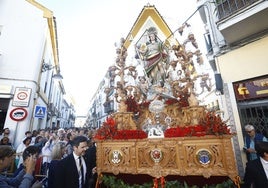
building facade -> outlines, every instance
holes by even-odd
[[[236,158],[240,175],[243,176],[246,159],[245,155],[242,149],[244,144],[244,138],[245,134],[244,126],[248,124],[254,125],[257,131],[262,133],[267,136],[268,126],[268,72],[267,54],[266,49],[268,45],[268,24],[266,20],[268,17],[268,2],[263,0],[241,1],[243,0],[221,0],[212,2],[203,0],[197,2],[200,15],[204,23],[207,27],[206,39],[207,45],[207,56],[214,68],[217,88],[223,101],[224,111],[230,118],[230,122],[237,135],[234,139],[234,144],[236,152]]]
[[[20,143],[26,131],[31,130],[35,130],[56,127],[62,127],[66,125],[71,126],[74,121],[74,110],[70,113],[65,109],[71,107],[71,101],[67,105],[64,100],[65,91],[60,73],[60,69],[58,51],[57,34],[56,19],[51,11],[35,1],[7,0],[0,1],[0,97],[0,129],[7,127],[11,130],[12,143],[16,146]],[[66,114],[71,114],[72,121],[67,120]],[[63,116],[65,120],[62,121]]]

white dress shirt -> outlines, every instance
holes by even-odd
[[[73,152],[73,154],[76,164],[79,176],[79,187],[81,184],[82,178],[80,166],[79,161],[79,156],[77,155]],[[81,159],[83,167],[84,173],[83,178],[84,176],[84,180],[85,182],[86,174],[86,164],[84,159],[81,155]],[[79,188],[81,188],[80,186]]]
[[[267,179],[268,179],[268,161],[264,160],[261,156],[260,159],[260,160],[264,169]]]

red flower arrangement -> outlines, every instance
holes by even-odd
[[[118,130],[116,134],[114,135],[113,139],[142,139],[147,138],[147,133],[143,132],[145,131],[139,130]]]
[[[222,121],[221,117],[220,116],[215,114],[215,112],[207,112],[205,119],[200,125],[189,126],[183,127],[170,128],[165,131],[164,134],[165,137],[176,137],[195,136],[215,135],[228,135],[232,134],[229,127],[226,123],[226,121]]]
[[[223,122],[220,116],[215,114],[215,112],[211,111],[213,112],[207,112],[205,120],[203,123],[203,125],[204,127],[205,125],[207,134],[212,135],[216,135],[231,134],[230,129],[230,127],[225,123],[229,120]]]
[[[116,124],[115,120],[113,118],[109,117],[103,124],[101,128],[97,130],[94,139],[102,140],[109,139],[142,139],[147,138],[147,133],[141,130],[118,130]]]
[[[164,133],[164,136],[167,137],[177,137],[194,136],[205,136],[206,134],[205,127],[201,125],[196,125],[194,126],[181,127],[171,128],[167,129]]]
[[[227,126],[226,121],[222,121],[221,117],[220,116],[215,114],[215,112],[207,112],[206,116],[203,121],[198,125],[181,127],[171,128],[167,129],[164,133],[165,138],[175,137],[179,137],[196,136],[201,137],[199,136],[214,135],[231,135],[230,129],[228,125]],[[103,124],[101,128],[97,130],[97,132],[94,138],[99,140],[112,139],[142,139],[147,138],[147,133],[142,130],[118,130],[116,124],[115,120],[113,118],[109,117]]]
[[[116,134],[117,130],[115,120],[112,118],[108,117],[106,120],[106,122],[103,122],[102,127],[99,129],[97,131],[94,137],[96,139],[102,140],[105,139],[112,139],[115,134]]]

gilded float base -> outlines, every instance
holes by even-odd
[[[144,139],[138,140],[104,140],[106,141],[97,140],[97,165],[98,173],[113,173],[114,175],[123,174],[146,174],[156,178],[164,177],[169,175],[190,176],[202,176],[206,178],[213,176],[227,176],[234,180],[238,175],[231,141],[232,137],[233,136],[225,135],[223,136],[186,137],[170,138]]]

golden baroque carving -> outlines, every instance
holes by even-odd
[[[188,175],[198,175],[208,178],[211,176],[228,176],[233,180],[238,174],[236,166],[234,154],[232,150],[231,143],[232,136],[229,135],[219,137],[217,136],[193,137],[165,138],[136,140],[113,140],[97,141],[97,152],[98,156],[97,161],[97,165],[98,173],[102,173],[104,172],[117,174],[121,173],[138,174],[146,174],[158,178],[162,176],[173,175],[187,176]],[[155,154],[154,158],[151,154]]]

